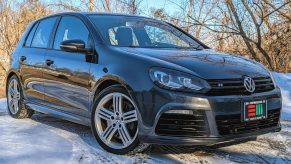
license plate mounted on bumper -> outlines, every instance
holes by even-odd
[[[267,100],[256,100],[258,101],[253,101],[243,102],[243,109],[242,116],[242,120],[246,122],[249,121],[253,121],[265,119],[267,118]]]

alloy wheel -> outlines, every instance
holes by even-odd
[[[95,113],[95,124],[97,132],[99,136],[103,143],[110,147],[114,149],[122,149],[127,147],[132,144],[135,140],[137,136],[138,131],[137,124],[137,110],[136,106],[130,98],[126,95],[118,92],[114,92],[109,94],[102,98],[97,106]]]
[[[12,114],[16,114],[19,110],[20,102],[21,95],[20,97],[20,88],[17,80],[16,79],[12,79],[9,84],[8,89],[8,105],[9,109]]]

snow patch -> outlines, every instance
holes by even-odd
[[[291,120],[291,73],[284,73],[286,74],[274,72],[272,73],[275,79],[277,85],[280,87],[282,96],[282,110],[281,119],[286,120]]]
[[[6,113],[7,105],[6,99],[0,99],[0,113]]]

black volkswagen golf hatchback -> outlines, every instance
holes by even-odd
[[[281,127],[279,120],[281,108],[281,97],[280,90],[276,85],[270,72],[262,65],[252,60],[230,54],[216,52],[180,29],[169,23],[145,17],[115,14],[81,13],[70,12],[51,15],[32,22],[27,28],[13,54],[10,70],[7,75],[7,102],[10,115],[15,118],[28,118],[36,111],[84,125],[90,126],[96,139],[103,148],[112,153],[121,154],[143,150],[148,144],[195,145],[209,145],[257,136],[264,133],[280,131]]]

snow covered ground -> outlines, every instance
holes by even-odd
[[[283,120],[287,120],[291,121],[291,73],[281,74],[283,73],[275,73],[274,71],[273,75],[277,84],[278,85],[280,86],[283,99],[283,107],[282,118]]]
[[[291,163],[291,74],[283,74],[273,73],[277,83],[282,88],[283,101],[282,124],[283,128],[281,132],[263,135],[258,137],[257,141],[251,141],[235,145],[231,145],[222,147],[183,147],[161,146],[153,146],[150,150],[143,154],[139,154],[132,156],[121,156],[108,153],[101,148],[96,142],[89,128],[84,126],[61,120],[41,114],[37,114],[33,115],[32,119],[17,120],[12,118],[7,114],[6,107],[6,99],[0,100],[0,163],[9,163],[13,164],[22,163],[52,163],[56,164],[61,163],[137,163]]]

